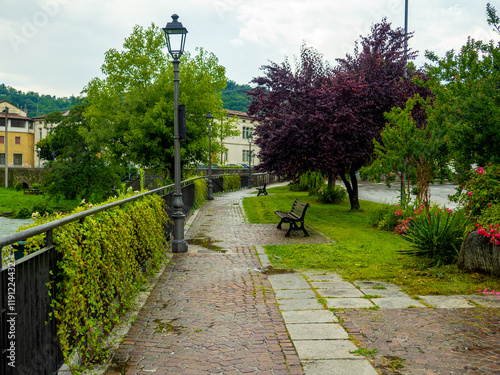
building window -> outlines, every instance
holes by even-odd
[[[13,162],[14,166],[22,166],[23,164],[23,155],[21,154],[13,154]]]
[[[26,121],[24,120],[15,119],[11,119],[10,122],[10,127],[13,128],[21,128],[25,129],[26,127]]]
[[[0,165],[5,166],[5,153],[0,153]]]
[[[16,135],[15,140],[15,144],[20,145],[21,143],[21,137],[17,137]]]
[[[247,139],[252,137],[252,128],[250,127],[243,127],[242,135],[244,139]]]
[[[250,158],[251,155],[249,150],[243,150],[242,153],[242,161],[245,162],[249,162],[250,164],[251,160],[251,156]]]
[[[4,136],[0,136],[0,144],[4,144],[5,143],[5,139]]]
[[[39,133],[39,139],[41,140],[43,137],[43,130],[44,129],[40,128]]]

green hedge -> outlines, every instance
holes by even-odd
[[[140,269],[146,265],[150,271],[158,268],[165,260],[165,254],[168,246],[164,227],[170,222],[164,207],[164,202],[158,195],[148,195],[138,200],[86,217],[83,223],[74,222],[54,230],[54,243],[62,258],[59,264],[58,282],[55,296],[51,296],[54,312],[51,318],[57,321],[58,337],[66,364],[70,364],[72,354],[76,349],[80,356],[80,363],[72,369],[75,374],[86,368],[91,367],[93,363],[104,360],[109,354],[103,339],[119,321],[120,316],[124,309],[130,308],[140,287],[144,282],[144,276]],[[27,246],[29,252],[39,249],[43,244],[43,235],[28,239]],[[33,226],[63,217],[59,215],[48,218],[39,218]],[[82,201],[82,205],[70,214],[88,210],[93,206]],[[121,197],[108,200],[105,204],[125,197]]]

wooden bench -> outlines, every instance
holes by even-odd
[[[282,219],[276,228],[281,229],[281,225],[284,223],[290,223],[290,227],[284,237],[290,237],[291,231],[297,230],[301,230],[304,232],[304,236],[310,236],[304,226],[304,219],[307,209],[311,205],[300,202],[297,198],[293,204],[292,208],[290,212],[276,211],[275,212],[276,215]],[[296,225],[300,222],[300,226]]]
[[[268,195],[266,188],[267,184],[268,183],[264,183],[263,187],[257,187],[258,192],[257,196],[264,195]]]
[[[39,189],[24,189],[24,195],[42,195],[42,191]]]

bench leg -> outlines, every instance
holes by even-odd
[[[290,226],[286,234],[285,233],[285,237],[290,237],[290,234],[292,230],[296,230],[296,226],[295,223],[291,222],[290,225]]]
[[[278,225],[277,228],[277,229],[281,229],[282,224],[283,222],[283,218]]]
[[[305,237],[309,237],[310,236],[306,229],[305,228],[303,221],[302,224],[300,228],[300,230],[301,228],[303,232]]]

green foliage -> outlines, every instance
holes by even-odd
[[[23,183],[21,182],[19,182],[15,184],[14,187],[16,191],[20,191],[23,190]]]
[[[34,183],[31,185],[31,189],[40,189],[41,187],[41,185],[37,183]]]
[[[232,191],[236,190],[241,189],[241,179],[239,175],[224,175],[223,178],[223,190],[226,191]]]
[[[75,103],[77,99],[73,96],[66,98],[56,98],[55,96],[45,95],[30,91],[26,93],[19,91],[12,87],[0,83],[0,97],[20,108],[24,109],[26,108],[29,117],[45,115],[55,111],[64,111],[70,109]]]
[[[14,218],[19,219],[27,219],[31,218],[32,212],[32,210],[26,207],[23,207],[14,213]]]
[[[222,90],[221,95],[221,99],[223,103],[225,109],[244,112],[247,112],[247,108],[250,103],[246,94],[252,88],[248,84],[240,85],[231,80],[228,80],[226,88]]]
[[[490,164],[484,167],[480,167],[467,175],[470,176],[462,186],[464,191],[462,193],[459,198],[460,203],[464,206],[467,214],[472,220],[477,221],[482,215],[484,210],[490,206],[500,203],[500,166],[497,165]]]
[[[207,199],[208,191],[207,183],[205,179],[203,178],[199,178],[194,180],[195,192],[195,208],[200,208]]]
[[[133,163],[155,171],[166,176],[174,176],[174,83],[172,58],[168,55],[163,31],[153,23],[148,29],[136,25],[130,36],[126,38],[122,48],[107,50],[102,68],[104,79],[94,78],[86,88],[88,106],[85,112],[85,117],[89,123],[89,130],[84,136],[90,144],[100,145],[100,151],[119,164]],[[197,165],[201,161],[207,159],[208,135],[205,116],[210,111],[217,120],[225,115],[219,93],[226,85],[225,68],[220,65],[216,56],[199,48],[196,55],[185,52],[182,56],[180,64],[180,103],[186,104],[187,140],[181,143],[181,165]]]
[[[57,123],[58,125],[46,139],[50,147],[48,153],[57,155],[55,159],[49,162],[43,184],[44,193],[53,199],[57,200],[63,197],[67,199],[74,199],[78,198],[100,202],[112,194],[113,188],[119,184],[121,175],[123,175],[123,168],[113,163],[113,160],[109,158],[106,152],[101,153],[99,148],[94,145],[88,143],[82,135],[89,130],[89,123],[82,115],[87,105],[81,104],[72,109],[67,117],[56,114],[47,117],[47,123]]]
[[[335,186],[335,189],[321,188],[316,192],[321,202],[329,204],[340,204],[346,201],[347,197],[347,191],[343,188],[339,186]]]
[[[362,173],[375,176],[379,178],[381,174],[403,177],[400,175],[404,173],[405,177],[415,181],[416,185],[417,200],[423,203],[426,208],[430,208],[430,185],[434,180],[435,176],[439,174],[446,176],[450,175],[448,164],[449,156],[445,136],[446,129],[439,123],[431,119],[417,122],[414,117],[423,116],[419,112],[431,110],[430,99],[424,100],[418,94],[407,101],[405,108],[393,108],[391,112],[386,114],[388,122],[381,134],[380,140],[374,140],[376,158],[369,167],[363,168]],[[411,191],[406,191],[404,195],[409,196]]]
[[[409,226],[403,239],[412,244],[412,249],[401,251],[404,253],[427,258],[431,260],[432,264],[439,266],[454,263],[459,252],[463,240],[464,230],[467,224],[467,218],[462,210],[454,213],[444,212],[433,212],[428,215],[424,214],[418,216],[409,223]]]
[[[380,230],[389,231],[394,231],[398,224],[398,218],[400,217],[395,214],[398,210],[398,207],[394,205],[389,205],[387,204],[370,212],[370,224],[374,227]]]
[[[474,164],[483,166],[491,162],[496,164],[500,163],[500,131],[498,124],[500,120],[500,96],[498,92],[498,87],[500,83],[500,46],[497,42],[492,40],[486,43],[469,38],[464,46],[456,53],[452,50],[447,52],[443,58],[438,58],[434,53],[426,53],[431,63],[427,67],[427,73],[432,79],[427,83],[435,96],[432,116],[448,130],[446,138],[456,170],[464,177]],[[489,13],[489,21],[496,22]]]
[[[46,202],[42,201],[38,202],[33,206],[33,213],[36,212],[42,216],[47,214],[49,215],[53,213],[54,211],[53,209],[49,208]]]
[[[0,212],[4,212],[17,211],[23,207],[27,208],[31,211],[34,206],[43,205],[49,210],[55,210],[55,206],[59,211],[69,211],[78,206],[80,200],[62,200],[57,203],[49,200],[46,195],[24,195],[23,191],[17,191],[14,189],[5,189],[4,187],[0,187]]]
[[[309,191],[309,195],[317,195],[318,190],[322,188],[325,184],[325,180],[323,176],[320,172],[308,172],[303,174],[294,182],[290,184],[290,190],[295,191]]]
[[[82,222],[74,222],[54,230],[54,241],[57,251],[61,253],[61,260],[58,264],[60,270],[57,276],[60,281],[55,285],[56,294],[52,296],[52,305],[54,312],[51,318],[57,321],[58,337],[65,360],[69,364],[72,353],[77,349],[82,361],[71,370],[79,371],[108,356],[108,348],[103,344],[103,339],[118,322],[121,313],[132,306],[133,299],[143,279],[141,267],[146,266],[152,270],[157,268],[164,260],[167,243],[164,228],[169,220],[164,208],[164,201],[158,196],[149,195],[141,199],[88,217]],[[38,250],[43,244],[43,236],[38,236],[27,241],[29,251]],[[36,226],[63,216],[58,215],[54,217],[38,219]],[[89,204],[84,204],[72,213],[81,212],[93,206]],[[117,200],[114,198],[105,203]]]
[[[500,203],[497,203],[493,204],[488,204],[488,207],[487,207],[483,210],[481,215],[479,219],[478,220],[478,224],[484,228],[488,227],[492,225],[500,224]]]

